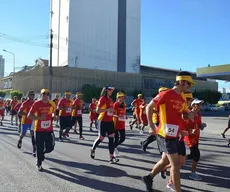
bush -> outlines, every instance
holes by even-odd
[[[214,104],[218,103],[218,102],[221,97],[221,93],[217,91],[207,90],[203,91],[194,91],[193,93],[193,97],[195,97],[201,100],[204,100],[205,103]]]
[[[17,95],[18,100],[20,100],[22,98],[23,94],[21,91],[17,90],[12,90],[11,92],[10,90],[11,99],[13,99],[15,95],[16,97]]]
[[[92,98],[94,97],[98,99],[99,99],[101,90],[101,88],[99,88],[94,85],[92,85],[86,84],[82,86],[82,93],[84,94],[83,96],[84,102],[89,103],[91,103]]]
[[[0,90],[0,97],[4,98],[6,95],[6,91]]]

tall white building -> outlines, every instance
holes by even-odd
[[[0,57],[0,78],[3,78],[4,77],[5,69],[5,60],[1,54]]]
[[[52,66],[64,66],[85,68],[134,73],[139,73],[140,69],[140,0],[51,0],[51,28],[53,32],[53,42],[54,48],[52,53],[53,59]]]

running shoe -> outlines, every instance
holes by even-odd
[[[3,124],[4,123],[0,122],[0,125],[3,126]]]
[[[42,165],[37,165],[38,172],[39,170],[40,172],[44,170],[43,169]]]
[[[35,158],[36,156],[36,147],[33,147],[33,151],[32,154]]]
[[[143,135],[144,134],[143,130],[140,130],[140,134]]]
[[[112,157],[109,162],[110,164],[114,164],[120,161],[118,160],[120,159],[115,158],[117,157]]]
[[[146,152],[146,147],[147,149],[146,145],[143,144],[143,141],[141,141],[140,144],[142,148],[143,151]]]
[[[18,140],[17,148],[18,147],[20,149],[22,145],[22,141],[20,140]]]
[[[80,140],[84,140],[84,137],[82,136],[79,137]]]
[[[147,191],[149,192],[153,192],[152,186],[153,182],[153,178],[148,175],[146,176],[144,176],[141,178],[142,180],[146,186]]]
[[[18,123],[16,123],[16,126],[18,126]]]
[[[224,133],[221,133],[221,135],[223,138],[227,138],[226,137]]]
[[[66,137],[69,137],[69,133],[66,133]]]
[[[194,172],[191,172],[189,176],[189,178],[194,180],[197,181],[201,181],[202,179],[199,175]]]
[[[169,182],[168,181],[167,188],[170,189],[171,191],[175,191],[173,183]]]
[[[90,157],[93,159],[95,159],[95,151],[91,149]]]
[[[160,174],[160,176],[164,179],[166,179],[166,171],[161,171]]]
[[[12,125],[13,125],[12,121],[11,124]]]
[[[119,156],[119,152],[117,148],[115,148],[114,151],[114,156],[117,157]]]
[[[133,126],[130,124],[129,123],[130,129],[131,130],[133,130]]]

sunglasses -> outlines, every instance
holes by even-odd
[[[46,95],[49,96],[51,94],[46,92],[45,92],[43,93],[42,94],[42,95]]]
[[[36,94],[32,93],[30,94],[28,95],[30,96],[34,96]]]

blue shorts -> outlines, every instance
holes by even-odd
[[[22,127],[21,131],[22,133],[26,133],[28,129],[31,131],[33,131],[32,126],[31,124],[23,124]]]

